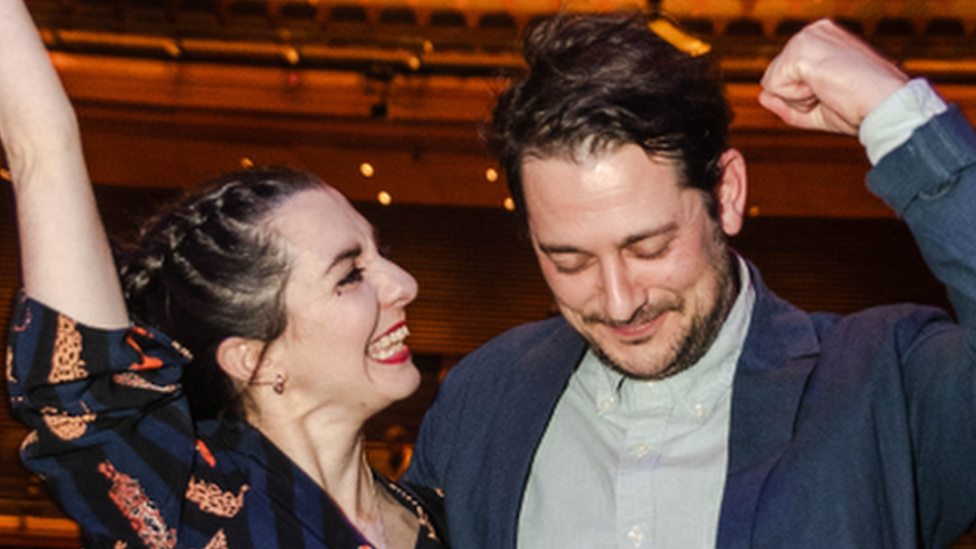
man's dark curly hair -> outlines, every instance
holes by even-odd
[[[521,175],[522,162],[526,157],[579,159],[584,155],[598,153],[627,144],[637,144],[651,155],[676,161],[682,176],[682,184],[702,190],[711,216],[718,216],[714,190],[722,175],[721,156],[728,147],[728,129],[732,116],[715,59],[709,55],[694,57],[674,47],[648,29],[648,14],[628,12],[602,14],[578,14],[554,16],[531,29],[526,37],[524,53],[530,72],[500,95],[485,137],[506,173],[510,192],[520,215],[526,216]]]

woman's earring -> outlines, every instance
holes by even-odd
[[[283,394],[285,387],[285,378],[283,374],[279,373],[275,376],[273,384],[273,389],[276,394]]]

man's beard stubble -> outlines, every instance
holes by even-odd
[[[693,366],[705,355],[716,339],[734,303],[739,285],[737,273],[732,266],[735,261],[734,253],[725,250],[714,263],[716,268],[715,289],[716,299],[707,314],[694,317],[687,334],[672,347],[673,358],[662,370],[652,374],[639,374],[628,370],[615,360],[594,341],[589,341],[590,347],[602,364],[627,378],[642,381],[661,380],[675,375]],[[645,319],[650,320],[669,310],[681,310],[685,305],[684,299],[666,306],[648,304],[636,313],[628,323],[640,323]]]

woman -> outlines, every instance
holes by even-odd
[[[374,413],[414,392],[420,377],[402,340],[407,336],[404,307],[417,295],[412,276],[378,254],[371,227],[338,192],[307,174],[279,168],[247,171],[212,182],[148,225],[137,246],[125,253],[117,273],[88,182],[74,114],[21,0],[2,0],[0,10],[0,131],[13,179],[21,241],[24,292],[13,321],[7,373],[14,412],[35,430],[23,444],[24,463],[46,478],[66,510],[83,526],[89,547],[212,548],[374,547],[381,548],[441,547],[432,493],[383,480],[368,467],[364,458],[363,423]]]

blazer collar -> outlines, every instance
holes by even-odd
[[[820,352],[820,344],[813,325],[807,314],[774,295],[765,285],[757,269],[749,264],[757,296],[749,332],[737,367],[733,388],[728,470],[720,517],[717,544],[718,549],[748,548],[757,501],[766,478],[791,440],[800,402],[807,380],[815,365]]]
[[[557,403],[586,349],[585,340],[562,319],[557,319],[558,325],[542,343],[531,348],[521,358],[515,368],[514,381],[499,406],[491,432],[496,436],[487,446],[486,462],[493,465],[487,473],[488,508],[488,527],[485,533],[487,539],[486,548],[514,549],[517,541],[518,516],[525,487],[534,455]]]

